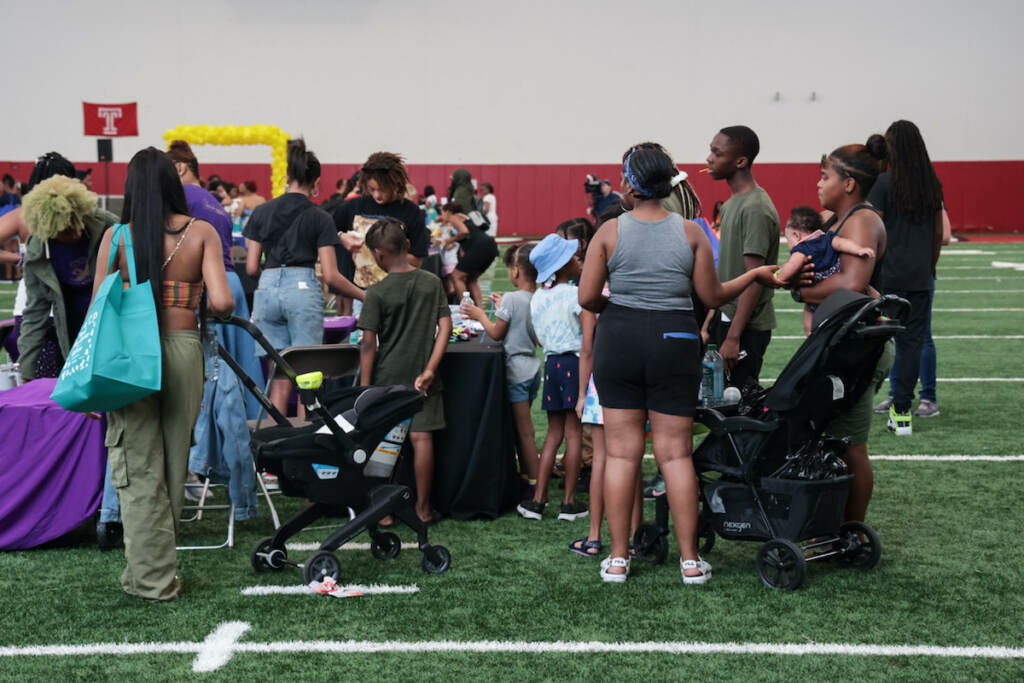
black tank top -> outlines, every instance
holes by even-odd
[[[826,231],[832,230],[838,237],[846,221],[856,212],[863,209],[869,210],[879,215],[877,209],[869,203],[865,202],[854,206],[834,230],[831,229],[837,222],[838,218],[835,214],[826,221],[822,229]],[[881,282],[881,278],[882,266],[885,255],[884,250],[881,255],[876,255],[876,261],[869,282],[870,286],[879,291],[882,291]]]

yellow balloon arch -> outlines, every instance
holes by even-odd
[[[185,140],[190,144],[207,145],[255,145],[262,144],[270,146],[272,152],[271,175],[271,194],[275,197],[284,193],[286,186],[287,160],[287,142],[291,137],[277,126],[265,125],[242,126],[180,125],[165,132],[162,136],[169,146],[172,141],[178,139]]]

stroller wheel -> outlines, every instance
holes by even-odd
[[[273,547],[273,537],[267,537],[260,540],[251,553],[251,562],[255,571],[259,573],[265,573],[279,571],[285,567],[285,561],[287,557],[287,553],[285,549],[277,548]]]
[[[421,562],[421,567],[425,573],[438,574],[443,573],[449,569],[451,560],[450,552],[444,546],[438,545],[429,545],[422,549]]]
[[[647,564],[661,564],[665,562],[668,552],[668,541],[666,535],[662,533],[655,523],[645,522],[638,526],[633,538],[634,558]]]
[[[760,578],[766,586],[786,590],[795,590],[803,583],[806,573],[806,562],[802,550],[794,543],[786,539],[774,539],[762,544],[756,558],[756,567]]]
[[[304,577],[307,582],[318,581],[322,581],[325,577],[329,577],[337,581],[340,575],[340,563],[336,556],[329,551],[321,550],[315,553],[307,559],[303,567]]]
[[[699,551],[701,555],[706,555],[710,553],[714,546],[716,538],[714,527],[711,517],[702,513],[698,518],[697,536],[699,543]]]
[[[845,522],[840,528],[839,539],[836,543],[836,549],[841,553],[838,557],[839,561],[851,567],[866,570],[873,568],[881,557],[881,546],[878,534],[869,526],[859,521]]]
[[[372,538],[371,543],[371,553],[375,558],[380,560],[396,558],[399,554],[401,549],[401,542],[397,534],[390,532],[384,532]]]

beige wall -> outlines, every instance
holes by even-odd
[[[919,123],[935,159],[1024,159],[1024,133],[1017,121],[1024,106],[1020,85],[1024,52],[1018,45],[1024,5],[1013,0],[808,2],[565,1],[361,0],[294,2],[215,0],[168,3],[93,0],[87,3],[5,2],[3,28],[6,63],[0,119],[0,159],[29,159],[52,148],[78,159],[93,158],[96,144],[83,136],[80,102],[140,102],[140,138],[115,141],[115,158],[122,161],[143,144],[161,145],[160,134],[173,125],[270,123],[304,136],[325,162],[359,161],[378,147],[402,151],[414,162],[561,163],[614,161],[629,143],[648,138],[666,142],[680,163],[701,161],[712,133],[725,124],[748,123],[762,136],[762,161],[813,161],[837,144],[859,141],[901,116]],[[265,161],[263,149],[204,150],[207,161]]]

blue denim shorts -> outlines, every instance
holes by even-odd
[[[323,341],[323,295],[313,268],[288,267],[264,270],[254,293],[252,319],[273,347],[278,350],[293,346],[320,345]],[[258,355],[265,355],[261,347],[256,348]]]
[[[516,403],[525,401],[532,402],[536,397],[539,392],[541,384],[541,372],[539,369],[537,374],[531,379],[515,384],[509,384],[507,390],[510,403]]]

